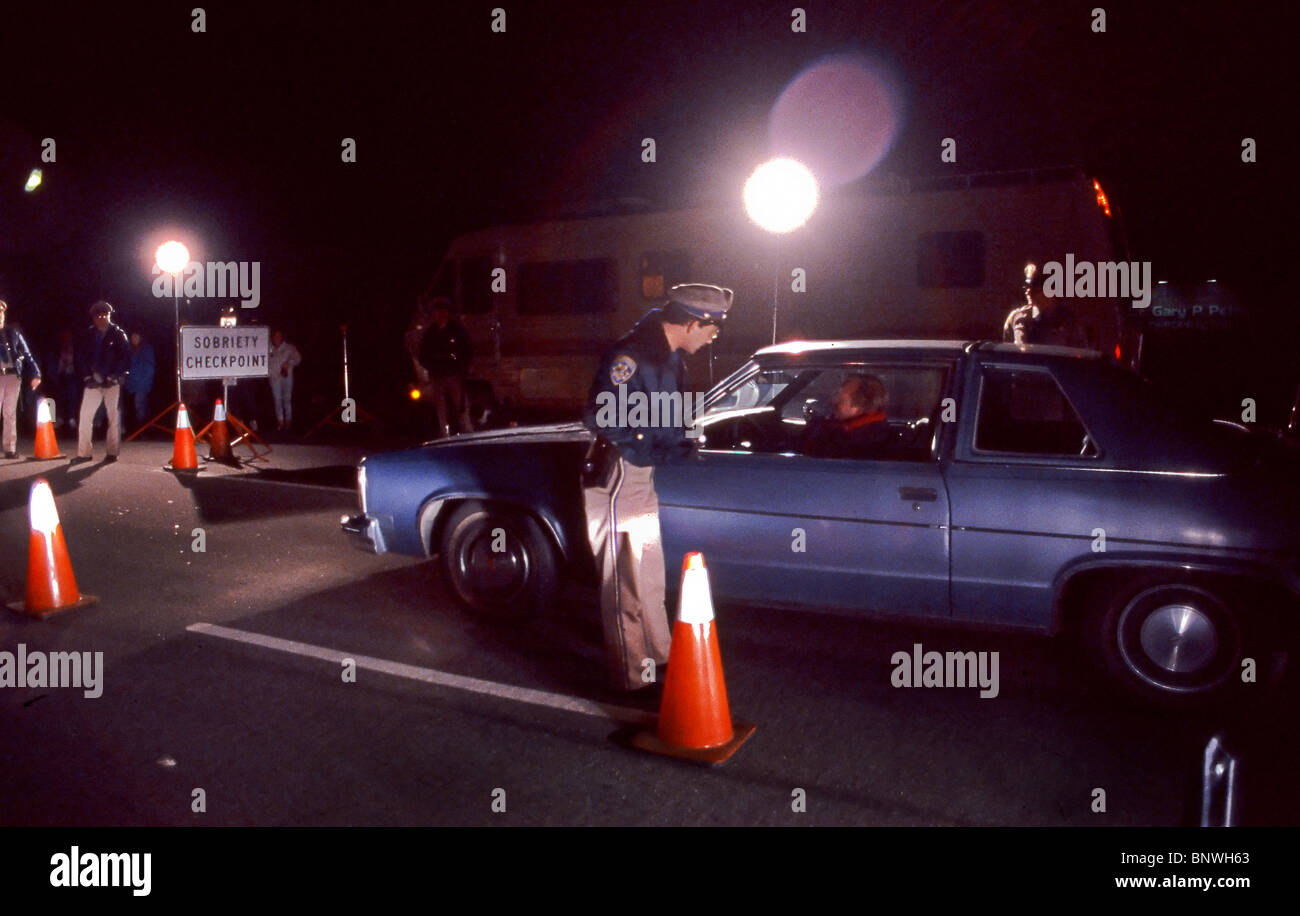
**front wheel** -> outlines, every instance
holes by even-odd
[[[523,512],[471,501],[458,507],[443,527],[440,544],[441,564],[445,580],[458,601],[469,610],[497,619],[520,619],[534,615],[551,604],[558,588],[558,571],[555,553],[548,538],[534,519]]]
[[[1195,705],[1222,697],[1240,677],[1248,634],[1242,619],[1226,598],[1201,585],[1146,577],[1122,588],[1094,619],[1090,628],[1111,676],[1121,684],[1142,697],[1167,705]]]

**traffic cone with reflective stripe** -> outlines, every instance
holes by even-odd
[[[211,429],[209,441],[210,450],[208,459],[229,462],[235,460],[230,446],[226,410],[221,399],[217,399]]]
[[[725,762],[754,731],[756,726],[732,722],[729,708],[716,632],[708,577],[703,554],[691,551],[684,559],[677,620],[675,624],[656,733],[642,732],[632,738],[634,746],[653,752],[706,763],[719,764]]]
[[[197,470],[197,461],[195,447],[195,437],[190,422],[186,406],[181,402],[178,411],[178,418],[175,432],[173,458],[170,466],[171,470]]]
[[[31,486],[29,502],[30,533],[29,550],[29,566],[25,600],[10,602],[7,606],[13,610],[36,617],[43,617],[61,610],[86,606],[97,600],[94,596],[79,594],[53,496],[48,481],[39,477]]]
[[[41,398],[38,403],[34,458],[38,460],[54,459],[63,457],[59,452],[53,421],[50,398]]]

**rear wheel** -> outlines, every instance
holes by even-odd
[[[1196,705],[1223,697],[1238,681],[1250,634],[1238,612],[1221,589],[1159,577],[1145,577],[1126,584],[1094,616],[1089,632],[1113,678],[1127,689],[1150,700],[1170,705]]]
[[[534,615],[552,603],[558,587],[558,567],[553,546],[533,517],[517,510],[478,502],[468,502],[456,508],[442,529],[440,548],[442,571],[452,593],[461,604],[474,612],[500,619],[520,619]]]

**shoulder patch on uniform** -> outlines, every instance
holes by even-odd
[[[611,382],[617,385],[625,384],[636,372],[637,364],[633,358],[625,354],[621,354],[615,358],[611,366],[610,373]]]

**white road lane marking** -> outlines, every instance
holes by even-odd
[[[206,623],[195,623],[186,627],[187,631],[339,664],[346,658],[353,658],[358,668],[403,678],[524,703],[543,706],[636,725],[653,725],[657,718],[653,713],[605,704],[579,698],[463,676],[377,658],[334,650],[305,643],[258,634]]]

